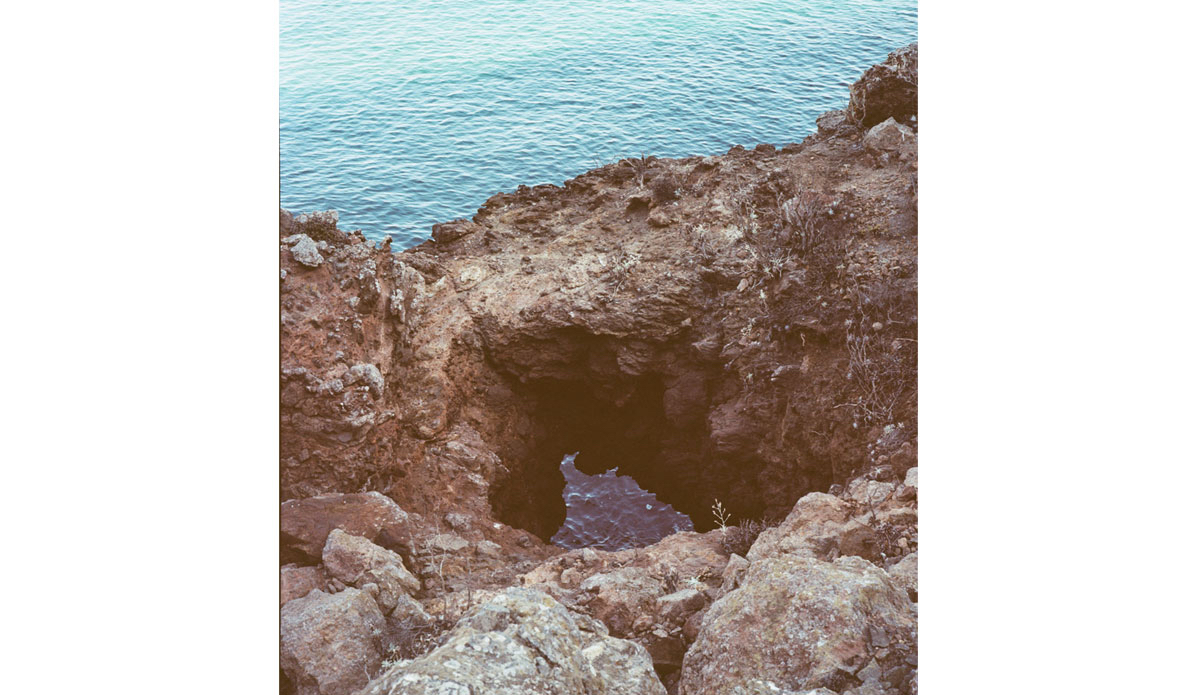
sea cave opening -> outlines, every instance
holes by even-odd
[[[553,544],[570,549],[589,547],[609,551],[648,546],[673,533],[694,530],[694,524],[687,515],[675,510],[673,506],[658,499],[655,494],[642,488],[632,476],[621,474],[618,467],[591,476],[575,467],[577,452],[564,457],[560,467],[565,479],[563,497],[566,508],[566,519],[551,539]]]
[[[506,524],[528,530],[546,541],[570,548],[592,547],[607,550],[646,546],[674,532],[711,529],[712,483],[701,474],[699,463],[705,438],[702,421],[698,427],[682,427],[670,421],[664,408],[664,381],[659,375],[652,374],[625,379],[620,383],[543,378],[525,382],[519,386],[532,402],[536,433],[511,476],[493,488],[492,505],[497,517]]]

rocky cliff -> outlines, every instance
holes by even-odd
[[[648,157],[614,162],[559,185],[525,187],[489,198],[472,218],[435,225],[431,241],[400,253],[337,228],[336,214],[280,215],[282,585],[284,687],[311,693],[406,692],[520,692],[520,683],[537,682],[556,692],[796,692],[822,687],[837,692],[915,692],[917,145],[917,50],[915,44],[892,54],[851,87],[848,108],[821,116],[816,134],[795,145],[734,148],[724,155],[671,160]],[[700,533],[676,534],[645,550],[564,552],[545,543],[565,518],[561,457],[577,450],[576,467],[590,473],[617,467],[692,519]],[[743,632],[763,641],[742,646],[757,662],[743,674],[727,643]],[[461,654],[493,653],[512,670],[494,674]],[[717,499],[742,526],[719,527],[710,510]],[[352,656],[320,653],[344,629]]]

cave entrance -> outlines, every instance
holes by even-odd
[[[680,479],[678,458],[695,454],[681,451],[677,442],[678,430],[669,423],[663,407],[665,387],[661,378],[653,374],[608,381],[591,380],[531,379],[513,386],[530,399],[532,421],[536,424],[509,477],[493,487],[492,505],[498,519],[509,525],[528,530],[544,540],[568,547],[624,548],[650,544],[677,530],[691,530],[704,524],[686,505],[694,491]],[[703,433],[697,433],[692,441],[703,440]]]
[[[570,549],[590,547],[600,550],[614,551],[650,545],[673,533],[695,530],[691,519],[640,486],[633,477],[621,474],[616,468],[591,476],[575,467],[577,452],[563,457],[560,469],[565,479],[563,498],[566,508],[566,520],[550,541],[556,545]]]

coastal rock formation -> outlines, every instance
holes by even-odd
[[[562,184],[519,188],[490,197],[472,218],[435,225],[431,241],[400,253],[338,228],[336,213],[280,214],[281,456],[281,649],[287,688],[299,692],[514,692],[524,677],[555,692],[904,693],[915,692],[917,501],[917,199],[916,45],[895,52],[852,86],[848,108],[825,114],[805,141],[674,160],[645,157],[607,164]],[[546,544],[566,517],[560,461],[576,451],[575,467],[588,474],[616,468],[692,519],[697,532],[674,534],[649,547],[610,552],[562,549]]]
[[[840,693],[864,684],[863,671],[871,665],[888,687],[907,692],[915,664],[908,661],[916,646],[916,612],[904,591],[896,586],[882,569],[858,557],[843,557],[831,562],[786,555],[752,563],[740,587],[717,601],[706,613],[698,637],[683,660],[680,695],[723,695],[736,692],[796,692],[825,687]]]
[[[882,426],[907,421],[906,437],[915,434],[916,268],[915,157],[887,156],[865,146],[863,130],[842,128],[781,148],[739,148],[717,157],[624,160],[581,175],[562,186],[545,185],[492,196],[470,221],[448,222],[436,239],[397,255],[354,234],[324,230],[326,263],[307,269],[282,245],[282,494],[289,500],[332,491],[381,490],[408,510],[439,517],[451,511],[482,520],[485,539],[506,546],[518,536],[489,529],[488,518],[547,540],[564,520],[558,464],[564,454],[579,451],[576,467],[591,474],[617,466],[707,530],[712,524],[707,510],[716,497],[739,519],[783,515],[802,494],[824,488],[871,462],[866,443]],[[862,92],[864,103],[886,111],[896,96],[883,82]],[[281,233],[287,238],[308,228],[282,212]],[[889,117],[909,118],[900,106]]]
[[[892,52],[883,63],[869,68],[864,74],[850,89],[850,98],[847,114],[849,119],[862,128],[870,128],[892,117],[903,124],[916,117],[917,111],[918,81],[918,65],[917,44]]]
[[[425,656],[396,664],[362,690],[361,695],[432,695],[482,693],[497,695],[524,695],[528,693],[560,693],[564,695],[665,695],[665,688],[656,678],[645,650],[631,642],[610,637],[601,623],[569,612],[547,595],[533,589],[512,588],[498,594],[463,618],[440,646]]]

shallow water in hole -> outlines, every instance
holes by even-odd
[[[659,501],[654,494],[642,489],[632,477],[618,474],[616,468],[599,475],[588,475],[577,470],[574,464],[575,454],[564,456],[561,466],[566,482],[563,495],[567,508],[566,521],[551,540],[558,546],[573,549],[588,547],[611,551],[650,545],[673,533],[694,530],[691,519],[669,505]]]

